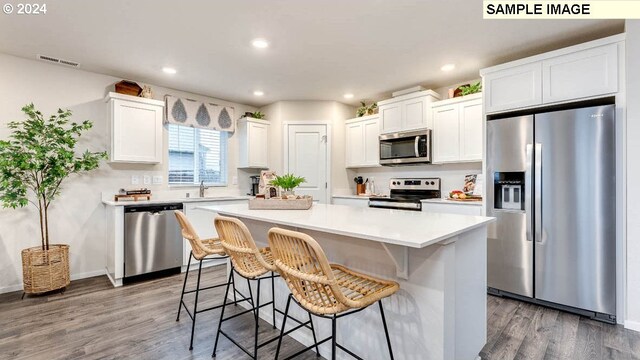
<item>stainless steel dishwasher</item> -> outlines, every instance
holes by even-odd
[[[128,206],[124,207],[124,278],[125,282],[137,281],[147,277],[172,273],[178,273],[182,264],[183,241],[179,226],[173,211],[183,209],[183,205],[179,202],[170,204]]]

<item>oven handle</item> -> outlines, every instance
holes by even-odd
[[[419,148],[419,143],[420,137],[419,135],[415,137],[414,145],[415,157],[418,158],[420,157]]]

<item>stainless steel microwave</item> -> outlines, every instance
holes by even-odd
[[[418,164],[431,162],[431,130],[427,129],[420,130],[394,133],[390,134],[379,135],[380,158],[379,164],[389,166],[405,164]]]

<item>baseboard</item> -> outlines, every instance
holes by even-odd
[[[75,274],[71,274],[70,278],[72,281],[87,278],[99,276],[106,274],[106,269],[101,269],[103,270],[99,270],[88,272]],[[20,291],[23,289],[23,284],[16,284],[0,288],[0,294],[5,293]]]
[[[628,329],[640,332],[640,322],[625,320],[624,325],[625,328]]]

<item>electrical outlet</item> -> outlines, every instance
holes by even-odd
[[[143,178],[143,182],[146,186],[147,185],[151,184],[151,176],[147,175],[144,175]]]
[[[161,176],[153,176],[153,183],[154,185],[158,185],[162,184],[163,180],[163,177]]]
[[[131,184],[134,185],[138,185],[140,182],[140,177],[137,175],[132,175],[131,178]]]
[[[237,176],[233,176],[232,179],[232,183],[233,185],[237,185],[238,183],[238,178]]]

